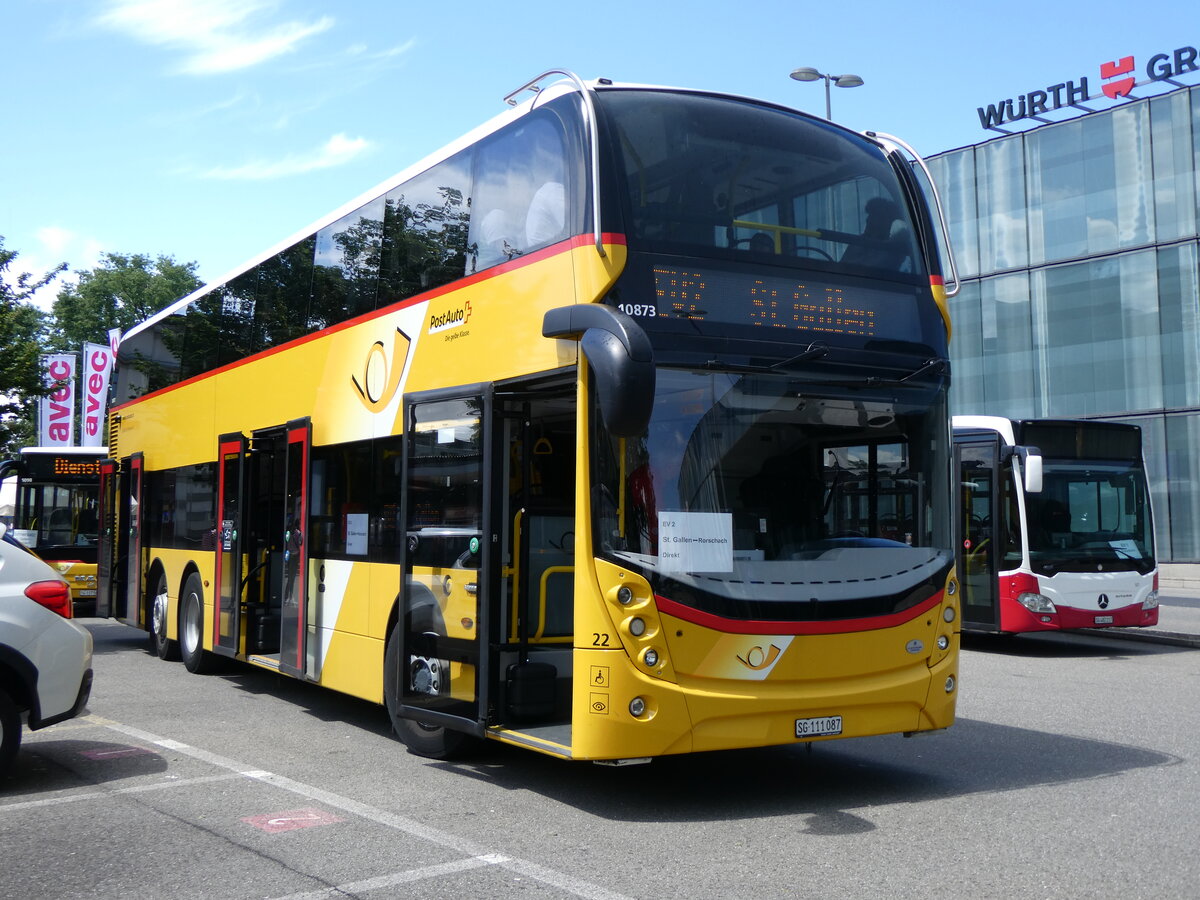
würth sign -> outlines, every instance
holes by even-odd
[[[1026,119],[1045,121],[1041,116],[1052,111],[1073,107],[1089,111],[1081,105],[1086,101],[1103,98],[1117,100],[1129,97],[1136,86],[1159,82],[1175,84],[1172,80],[1175,76],[1200,71],[1200,65],[1197,61],[1200,51],[1193,47],[1181,47],[1170,53],[1158,53],[1150,57],[1142,69],[1144,80],[1138,81],[1138,66],[1133,55],[1103,63],[1099,67],[1100,92],[1091,94],[1089,79],[1086,75],[978,108],[980,124],[984,129],[1003,130],[1002,125]]]

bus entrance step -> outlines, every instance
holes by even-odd
[[[552,716],[555,706],[556,667],[548,663],[525,662],[511,664],[507,670],[506,706],[509,717],[521,720],[544,719]]]

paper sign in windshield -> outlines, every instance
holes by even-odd
[[[730,572],[733,568],[732,515],[727,513],[706,513],[659,511],[658,522],[660,572]]]
[[[1117,553],[1120,558],[1135,559],[1141,559],[1141,553],[1136,541],[1130,540],[1116,540],[1109,542],[1111,547]]]

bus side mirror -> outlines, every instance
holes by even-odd
[[[1043,462],[1039,447],[1017,447],[1018,453],[1021,459],[1024,476],[1024,488],[1026,493],[1040,493],[1043,489]]]
[[[543,336],[578,340],[588,362],[605,426],[614,436],[630,438],[643,434],[648,426],[654,400],[655,376],[653,350],[644,330],[629,316],[612,307],[585,303],[547,310],[543,322]]]

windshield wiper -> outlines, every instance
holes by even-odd
[[[799,363],[812,359],[822,358],[828,354],[830,348],[824,342],[816,341],[809,344],[805,350],[798,354],[778,362],[767,365],[749,363],[745,364],[733,363],[717,358],[712,358],[701,364],[700,368],[733,372],[740,372],[770,374],[784,374],[787,369]]]
[[[931,372],[934,374],[942,374],[945,370],[949,363],[949,359],[936,357],[928,360],[921,366],[907,375],[899,379],[899,382],[906,382],[927,372]]]
[[[795,364],[809,360],[822,358],[828,355],[829,349],[828,345],[823,342],[818,341],[814,341],[801,353],[789,358],[773,364],[768,368],[773,369],[786,368]]]
[[[949,364],[949,360],[942,358],[933,358],[928,360],[915,370],[899,378],[889,378],[872,375],[858,380],[817,381],[816,384],[832,387],[862,388],[877,387],[918,387],[918,384],[909,384],[910,380],[929,372],[941,374]]]

